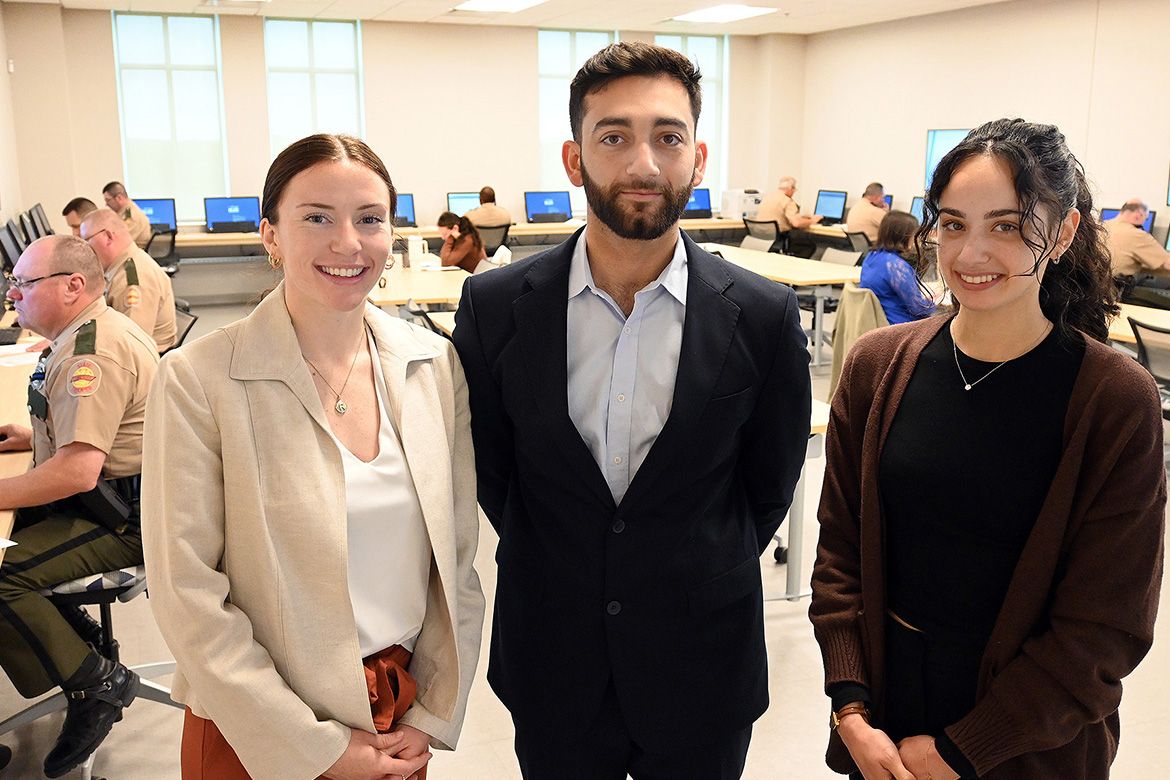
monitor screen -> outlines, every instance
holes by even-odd
[[[844,216],[847,193],[843,191],[819,190],[817,197],[814,213],[823,217],[822,224],[830,224],[841,221]]]
[[[177,229],[177,223],[174,199],[136,199],[135,202],[147,217],[152,229],[156,226],[167,226],[167,229]]]
[[[692,194],[686,206],[683,214],[683,218],[695,219],[710,218],[712,214],[711,210],[710,191],[706,188],[693,189]]]
[[[928,130],[926,149],[925,189],[929,190],[934,171],[938,164],[947,153],[956,146],[966,137],[970,130],[966,129],[954,129],[950,130]]]
[[[1167,234],[1166,247],[1167,251],[1170,251],[1170,232],[1169,230]]]
[[[884,200],[888,208],[892,208],[893,196],[889,194],[884,195]]]
[[[448,210],[459,216],[463,216],[467,212],[480,206],[479,192],[455,192],[447,194],[447,198]]]
[[[920,196],[914,196],[912,200],[909,213],[915,217],[921,226],[923,220],[924,197]]]
[[[554,191],[550,192],[525,192],[525,208],[528,222],[549,221],[549,215],[564,215],[551,221],[566,221],[571,215],[570,197],[568,191]]]
[[[416,221],[414,201],[413,193],[397,193],[396,214],[394,222],[395,226],[400,227],[416,227]]]
[[[260,221],[260,206],[258,196],[248,197],[223,197],[205,198],[205,207],[206,227],[209,232],[256,232]],[[250,225],[250,230],[243,229]]]
[[[1101,222],[1107,221],[1117,217],[1120,212],[1119,208],[1102,208],[1101,213]],[[1152,210],[1148,212],[1147,217],[1141,228],[1150,233],[1157,212]]]

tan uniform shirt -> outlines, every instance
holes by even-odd
[[[871,244],[876,243],[880,224],[888,212],[864,198],[849,209],[846,221],[846,232],[863,232]]]
[[[107,282],[106,299],[109,306],[126,315],[152,336],[160,353],[172,346],[176,340],[175,305],[171,280],[153,258],[140,248],[132,246],[119,255],[106,273]],[[131,260],[138,280],[137,286],[130,284],[127,262]]]
[[[129,319],[108,307],[101,297],[91,304],[53,341],[33,377],[34,389],[43,370],[44,379],[39,391],[47,401],[47,411],[42,418],[34,407],[32,416],[34,464],[39,465],[51,458],[59,448],[75,442],[88,444],[108,454],[101,473],[104,480],[141,473],[143,432],[147,396],[156,372],[159,358],[151,339]]]
[[[799,207],[794,200],[778,189],[767,194],[759,206],[757,219],[761,221],[776,221],[781,232],[787,232],[793,228],[793,219],[801,214]]]
[[[1116,217],[1103,223],[1107,230],[1107,247],[1111,255],[1112,271],[1115,276],[1162,271],[1170,255],[1149,233],[1137,226]]]
[[[129,207],[123,211],[121,215],[132,237],[137,245],[144,248],[150,240],[152,232],[149,219],[136,203],[131,201]]]
[[[476,227],[496,227],[513,223],[509,210],[489,202],[469,211],[465,215]]]

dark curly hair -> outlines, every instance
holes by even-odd
[[[1070,151],[1064,136],[1056,126],[1032,123],[1014,117],[991,121],[972,131],[938,164],[924,202],[924,220],[915,238],[921,254],[925,250],[938,223],[940,198],[960,164],[977,155],[989,155],[1006,162],[1011,170],[1023,223],[1033,228],[1020,234],[1035,258],[1034,269],[1051,256],[1056,244],[1056,228],[1074,207],[1078,210],[1081,219],[1071,244],[1057,262],[1050,262],[1041,283],[1040,303],[1043,314],[1053,322],[1062,340],[1074,339],[1078,331],[1103,343],[1108,337],[1108,321],[1119,313],[1104,229],[1097,216],[1084,170]],[[1045,217],[1052,228],[1045,229]]]

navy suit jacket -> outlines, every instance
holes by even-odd
[[[488,679],[518,722],[551,733],[580,733],[593,721],[611,676],[630,734],[645,745],[668,747],[712,728],[738,730],[750,725],[768,707],[767,672],[758,559],[788,510],[807,446],[811,403],[809,359],[794,292],[703,251],[685,235],[689,278],[680,357],[671,413],[619,506],[568,413],[566,324],[570,259],[582,230],[563,244],[526,260],[467,279],[453,337],[468,379],[480,505],[499,535],[497,585]]]

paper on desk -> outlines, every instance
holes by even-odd
[[[26,351],[28,344],[19,343],[10,345],[0,345],[0,366],[10,367],[24,365],[33,365],[39,360],[40,352],[30,352]]]
[[[7,539],[0,538],[0,549],[18,545],[17,543]]]

